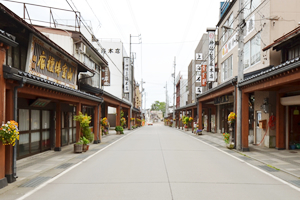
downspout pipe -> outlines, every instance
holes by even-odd
[[[14,120],[17,121],[18,115],[17,116],[18,112],[17,113],[18,105],[17,107],[18,100],[18,91],[17,91],[18,89],[23,87],[26,81],[26,78],[23,77],[21,81],[19,82],[20,84],[14,87]],[[13,177],[14,181],[18,178],[16,170],[16,155],[17,153],[16,144],[13,148],[13,164],[12,162]]]

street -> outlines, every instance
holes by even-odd
[[[244,199],[266,199],[300,199],[300,190],[272,177],[241,160],[235,158],[229,154],[188,135],[181,131],[155,123],[153,126],[147,126],[136,130],[132,132],[106,148],[99,151],[91,157],[69,169],[61,175],[49,180],[43,187],[39,187],[19,199],[41,200],[54,199],[110,199],[114,200],[121,199],[132,199],[143,200],[148,199],[161,200],[175,199],[179,200],[202,199]]]

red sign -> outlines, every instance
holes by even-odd
[[[201,68],[201,85],[202,87],[206,86],[207,82],[207,65],[202,65]]]

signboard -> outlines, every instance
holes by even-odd
[[[27,59],[26,66],[26,71],[34,75],[72,88],[77,88],[76,81],[77,83],[77,64],[52,47],[35,36],[31,34],[28,49]]]
[[[224,96],[217,97],[214,99],[214,103],[215,105],[219,105],[223,104],[232,103],[233,101],[233,96],[231,95],[222,95]]]
[[[200,87],[195,87],[196,89],[196,94],[202,94],[202,88]]]
[[[201,68],[201,86],[204,87],[206,86],[207,82],[207,65],[202,65]]]
[[[196,82],[199,82],[200,84],[201,80],[201,76],[200,75],[196,75]]]
[[[201,72],[201,64],[196,64],[196,72]]]
[[[203,54],[201,53],[196,53],[196,60],[203,60]]]
[[[110,72],[109,67],[105,67],[104,70],[103,70],[101,75],[102,79],[102,86],[110,86]]]
[[[207,77],[209,82],[211,82],[215,81],[215,48],[215,31],[210,31],[212,30],[208,31],[209,45],[208,62],[208,72]]]
[[[128,57],[124,57],[124,68],[123,72],[124,82],[124,93],[129,93],[130,87],[129,81],[130,81],[129,73],[130,65],[130,58]]]
[[[224,58],[238,43],[237,39],[238,33],[235,33],[227,42],[222,48],[222,58]]]

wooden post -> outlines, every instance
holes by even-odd
[[[198,123],[199,129],[203,130],[202,123],[203,125],[202,118],[202,102],[199,101],[198,107],[199,111],[198,109],[199,122]]]
[[[249,151],[248,143],[249,127],[249,102],[248,104],[249,99],[249,95],[248,93],[242,92],[242,126],[242,135],[241,133],[242,139],[242,151]],[[237,134],[239,134],[238,132]]]
[[[120,120],[121,116],[120,118],[121,114],[121,111],[120,106],[117,106],[116,109],[117,114],[116,115],[116,126],[120,126]]]
[[[128,126],[128,130],[132,129],[131,128],[131,120],[130,111],[130,107],[128,110],[128,122],[127,120]]]
[[[285,117],[284,107],[280,102],[280,100],[283,95],[283,94],[278,93],[276,97],[277,97],[276,100],[276,149],[281,150],[285,149],[285,125],[284,127]]]
[[[61,132],[62,118],[61,105],[58,101],[58,103],[56,103],[56,138],[54,151],[61,151]]]
[[[13,161],[13,146],[9,145],[6,145],[5,148],[5,176],[7,179],[8,183],[11,183],[17,180],[14,178],[13,173],[13,167],[12,169]],[[6,90],[6,119],[7,121],[10,120],[14,119],[14,107],[13,90]]]
[[[192,133],[194,133],[194,109],[192,107],[192,119],[193,117],[192,126]]]
[[[0,43],[0,122],[1,124],[6,122],[5,116],[5,112],[6,102],[5,104],[6,98],[6,84],[5,80],[3,76],[3,65],[6,54],[6,50],[2,43]],[[5,176],[5,147],[0,141],[0,188],[7,186],[7,180]]]
[[[101,143],[102,139],[102,133],[101,126],[102,126],[100,121],[102,118],[102,106],[100,105],[99,107],[98,114],[99,128],[98,126],[99,136],[99,141],[97,142]]]
[[[79,141],[80,139],[81,133],[80,124],[77,120],[76,123],[76,141]],[[81,106],[82,108],[81,103],[77,103],[76,106],[76,115],[79,115],[79,112],[81,112]]]
[[[97,144],[99,139],[99,126],[98,128],[99,115],[98,106],[95,106],[94,109],[94,120],[93,118],[94,122],[94,131],[93,129],[94,133],[94,144]]]

